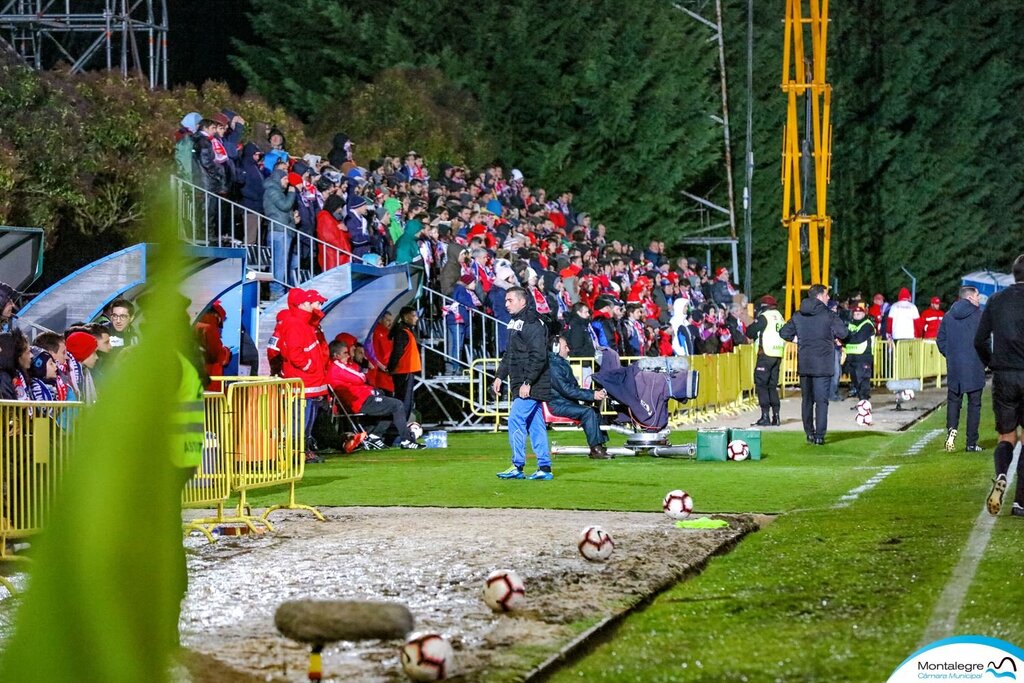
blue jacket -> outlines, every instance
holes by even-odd
[[[445,324],[453,326],[457,324],[463,327],[468,327],[471,312],[477,308],[474,304],[473,299],[463,283],[459,282],[455,286],[452,297],[461,307],[459,312],[462,318],[462,323],[457,323],[454,315],[451,311],[447,311],[445,315]]]
[[[941,322],[936,340],[939,350],[947,359],[948,387],[961,393],[972,392],[982,389],[985,384],[985,375],[984,366],[974,346],[975,336],[982,316],[981,309],[965,300],[959,300],[953,304]]]
[[[258,163],[252,159],[252,155],[259,149],[252,143],[248,143],[243,151],[240,176],[242,203],[246,208],[262,213],[263,211],[264,177]]]
[[[567,360],[555,353],[549,353],[549,367],[552,395],[552,403],[560,400],[572,403],[580,401],[594,402],[594,392],[590,390],[585,390],[580,387]]]

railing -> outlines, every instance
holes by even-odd
[[[460,373],[469,368],[474,359],[497,356],[507,336],[507,324],[481,310],[467,310],[463,305],[460,309],[467,325],[458,332],[465,337],[457,340],[449,331],[445,318],[448,308],[457,303],[454,299],[428,287],[423,287],[419,305],[423,311],[421,318],[421,337],[424,347],[441,356],[445,362],[447,374]],[[425,364],[422,377],[427,378]]]
[[[365,262],[362,258],[288,225],[275,221],[260,213],[175,176],[171,176],[171,186],[176,198],[175,209],[179,235],[182,239],[194,245],[245,248],[247,253],[248,270],[265,273],[277,283],[285,287],[300,285],[322,270],[318,260],[340,262]]]
[[[942,378],[946,373],[946,359],[939,353],[936,342],[931,339],[917,339],[893,341],[874,337],[872,343],[873,369],[872,384],[881,385],[890,380],[899,379],[919,379],[923,387],[927,380],[934,379],[936,388],[941,386]],[[799,386],[799,379],[797,365],[797,344],[790,342],[786,344],[780,380],[783,386]]]

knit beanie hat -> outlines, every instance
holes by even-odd
[[[66,346],[67,350],[77,361],[82,362],[91,356],[97,350],[98,344],[96,339],[93,335],[86,332],[76,331],[69,335],[66,341]]]

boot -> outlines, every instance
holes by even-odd
[[[781,424],[780,416],[778,412],[774,412],[771,419],[770,426],[780,426]]]
[[[770,424],[769,415],[769,410],[762,407],[760,419],[753,423],[753,426],[767,426]]]
[[[603,444],[598,444],[590,447],[589,459],[611,459],[613,456],[609,454],[606,448]]]

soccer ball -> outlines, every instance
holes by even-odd
[[[666,494],[663,501],[663,511],[670,517],[674,519],[683,519],[687,517],[693,509],[693,501],[690,495],[684,491],[680,490],[673,490]]]
[[[737,439],[730,442],[727,447],[727,456],[729,460],[740,461],[747,459],[749,456],[749,445],[744,441]]]
[[[869,412],[865,414],[858,413],[855,419],[857,424],[861,426],[869,426],[873,423],[873,419],[872,414]]]
[[[496,570],[487,577],[483,595],[485,603],[495,612],[507,612],[518,608],[525,599],[525,587],[523,582],[516,572],[512,570]]]
[[[589,526],[582,530],[578,544],[578,548],[581,555],[589,561],[602,562],[609,558],[614,548],[614,542],[611,536],[598,526]]]
[[[454,656],[453,648],[447,640],[439,634],[430,633],[428,634],[414,634],[401,649],[400,656],[403,670],[413,681],[435,681],[447,679],[451,673]]]
[[[909,401],[915,399],[915,393],[912,389],[902,390],[899,394],[899,398],[903,401]]]
[[[872,406],[869,400],[864,399],[858,402],[856,406],[857,416],[867,416],[871,415]]]
[[[423,435],[424,431],[421,425],[417,422],[410,422],[407,426],[412,435],[414,440],[419,440]]]

